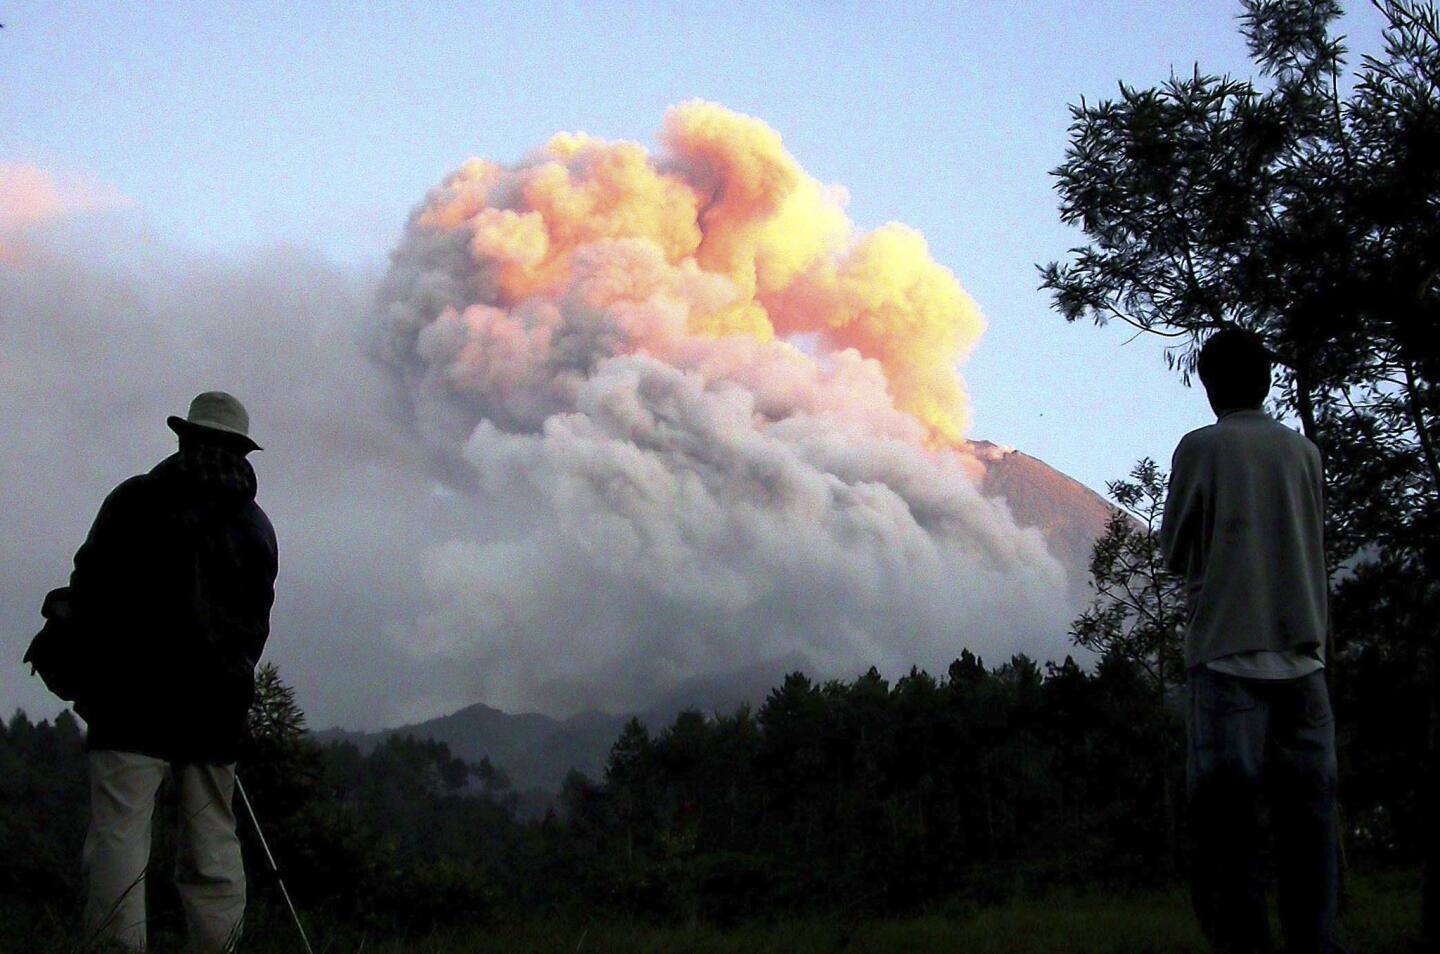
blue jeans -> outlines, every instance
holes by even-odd
[[[1193,842],[1193,904],[1202,929],[1217,950],[1229,954],[1248,954],[1272,950],[1262,868],[1264,846],[1261,816],[1267,806],[1273,835],[1280,918],[1288,953],[1303,954],[1338,951],[1334,934],[1339,882],[1334,723],[1323,670],[1298,679],[1262,680],[1233,677],[1200,667],[1188,673],[1187,774]]]

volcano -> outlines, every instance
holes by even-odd
[[[986,463],[986,472],[980,488],[986,496],[1004,499],[1019,526],[1039,529],[1045,538],[1048,548],[1066,569],[1072,593],[1088,593],[1089,566],[1093,545],[1103,532],[1115,508],[1095,491],[1033,456],[986,441],[970,441],[975,456]]]

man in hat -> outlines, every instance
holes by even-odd
[[[77,627],[87,641],[95,674],[75,707],[87,723],[91,784],[91,821],[84,848],[85,918],[89,936],[143,950],[146,942],[145,882],[156,792],[168,771],[179,794],[176,878],[191,945],[202,950],[227,950],[237,940],[247,894],[232,802],[236,762],[247,736],[247,716],[254,690],[253,674],[267,637],[277,569],[277,545],[271,523],[255,501],[256,477],[245,455],[260,448],[249,436],[249,416],[237,398],[220,391],[196,396],[186,418],[167,419],[179,439],[178,451],[144,474],[127,479],[108,496],[74,562],[70,594]]]
[[[1305,437],[1271,418],[1262,408],[1271,384],[1271,356],[1257,335],[1228,328],[1212,335],[1201,350],[1197,369],[1218,421],[1185,435],[1175,452],[1160,539],[1171,568],[1185,576],[1189,613],[1185,650],[1189,694],[1187,771],[1194,833],[1194,901],[1200,925],[1219,951],[1245,954],[1272,950],[1262,873],[1261,807],[1267,801],[1274,835],[1280,918],[1288,953],[1333,951],[1338,877],[1334,723],[1324,673],[1327,626],[1327,575],[1323,542],[1323,480],[1319,450]]]

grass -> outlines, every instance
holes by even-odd
[[[342,926],[306,921],[316,951],[331,954],[817,954],[843,951],[849,954],[923,954],[962,951],[972,954],[1199,954],[1209,951],[1195,928],[1184,891],[1171,889],[1132,897],[1098,893],[1064,894],[984,908],[960,907],[945,913],[896,919],[848,922],[842,918],[803,918],[724,929],[708,926],[661,926],[626,920],[533,919],[484,927],[445,930],[417,938],[378,940]],[[1419,874],[1413,872],[1371,874],[1354,880],[1342,922],[1343,939],[1353,950],[1367,954],[1411,954],[1418,951]],[[275,920],[254,930],[241,949],[249,954],[286,954],[303,950],[290,922]],[[33,935],[20,951],[79,951],[57,937],[55,946],[36,946]],[[179,950],[178,938],[160,933],[151,949],[160,953]],[[10,951],[0,934],[0,951]]]

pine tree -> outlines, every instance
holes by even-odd
[[[258,744],[282,746],[292,743],[306,733],[306,721],[303,711],[296,701],[294,689],[280,679],[278,668],[273,662],[265,662],[256,671],[254,697],[248,717],[251,736]]]
[[[1127,479],[1108,482],[1107,492],[1117,506],[1093,550],[1090,566],[1093,603],[1072,623],[1070,638],[1078,645],[1100,655],[1117,655],[1139,665],[1160,700],[1183,679],[1183,631],[1185,608],[1182,579],[1167,569],[1160,548],[1158,533],[1165,502],[1167,478],[1152,459],[1144,458],[1133,467]]]

